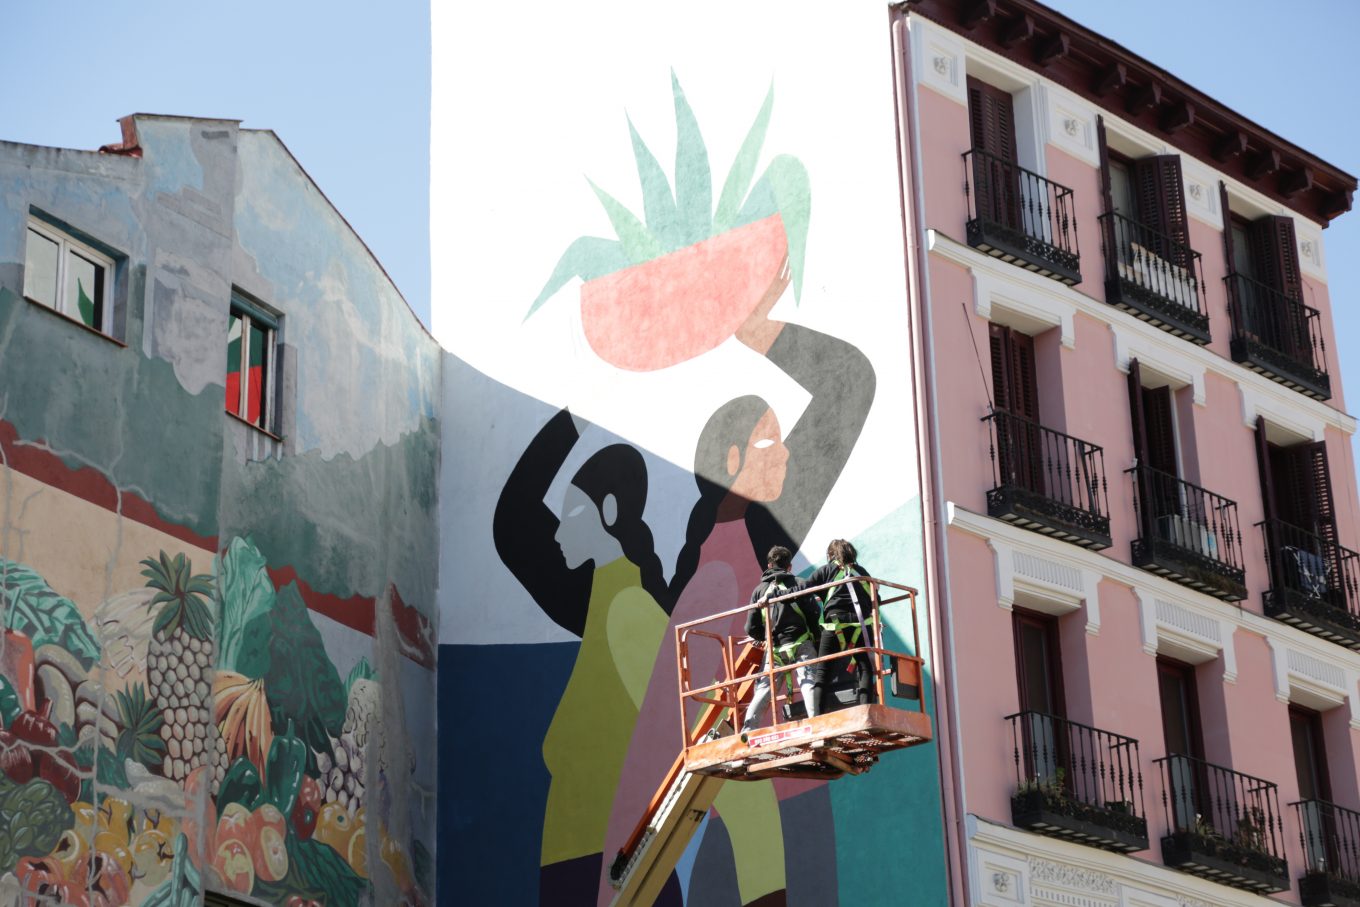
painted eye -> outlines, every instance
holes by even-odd
[[[775,440],[770,438],[766,438],[755,442],[752,446],[756,449],[761,450],[771,447],[775,442]]]
[[[568,519],[573,518],[581,514],[585,508],[585,504],[578,504],[570,509],[566,514],[564,518]]]

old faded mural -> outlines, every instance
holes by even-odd
[[[435,904],[434,617],[439,388],[439,354],[378,265],[273,134],[239,129],[233,121],[138,115],[123,121],[123,142],[99,153],[0,144],[0,490],[0,905],[188,907],[211,894],[284,907]],[[24,296],[25,225],[38,216],[110,250],[115,317],[95,332]],[[252,357],[251,381],[267,385],[274,422],[253,426],[223,405],[229,383],[229,311],[238,291],[268,302],[278,313],[274,355]]]
[[[534,334],[515,361],[598,373],[592,390],[554,393],[543,403],[516,395],[521,379],[512,368],[458,366],[459,399],[497,413],[477,448],[512,449],[507,470],[487,495],[474,492],[444,514],[445,531],[473,539],[490,525],[495,554],[508,578],[472,560],[458,562],[477,578],[443,594],[451,644],[441,645],[441,722],[467,716],[442,693],[476,683],[493,664],[518,665],[497,675],[514,709],[518,745],[490,769],[452,752],[446,779],[477,769],[495,795],[467,788],[440,842],[454,841],[448,876],[465,878],[470,896],[549,905],[609,905],[609,867],[679,752],[681,723],[674,644],[677,625],[742,604],[759,581],[766,551],[777,543],[800,552],[799,569],[819,563],[831,530],[851,536],[880,575],[919,583],[920,507],[906,498],[885,513],[879,500],[851,522],[813,532],[865,433],[881,384],[869,356],[848,338],[873,327],[851,308],[839,319],[798,317],[819,252],[814,239],[813,177],[798,156],[767,153],[767,134],[781,113],[770,84],[720,185],[715,182],[704,131],[678,75],[670,74],[676,162],[670,176],[631,117],[626,125],[642,203],[632,210],[612,194],[617,185],[592,176],[589,185],[616,236],[583,236],[570,243],[529,308],[520,331]],[[727,783],[660,896],[659,905],[855,904],[910,875],[926,900],[943,894],[933,747],[889,758],[872,776],[833,783],[788,780]],[[926,808],[905,835],[933,868],[866,868],[884,851],[864,835],[894,827],[883,806]],[[668,456],[632,436],[631,426],[665,419],[676,413]],[[700,386],[713,406],[698,424],[680,420]],[[719,678],[716,653],[690,656],[693,676]],[[556,630],[537,629],[518,604],[526,599]],[[889,643],[900,646],[903,614],[889,614]],[[643,410],[618,406],[635,382]],[[478,879],[474,866],[497,866],[496,885]],[[704,128],[728,131],[736,124],[709,119]],[[825,287],[816,287],[810,306],[825,306]],[[446,445],[466,450],[466,438],[446,435]],[[523,626],[518,639],[500,629]]]

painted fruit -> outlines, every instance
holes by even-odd
[[[116,862],[125,872],[130,873],[134,864],[133,855],[124,840],[110,831],[104,831],[96,835],[94,843],[94,850]]]
[[[121,906],[127,903],[131,885],[130,877],[122,865],[105,853],[95,852],[85,857],[74,876],[70,877],[69,882],[73,888],[84,888],[83,881],[88,880],[88,888],[92,904],[97,905]]]
[[[231,803],[224,808],[217,823],[216,834],[216,841],[219,850],[224,844],[235,841],[248,844],[253,843],[255,824],[252,820],[252,813],[239,803]]]
[[[397,883],[398,888],[405,889],[410,886],[412,879],[408,860],[397,840],[387,835],[384,829],[380,854],[380,859],[391,871]]]
[[[67,750],[61,750],[54,754],[48,753],[38,762],[39,776],[53,785],[69,803],[74,803],[80,795],[81,780],[74,754]]]
[[[788,250],[782,218],[775,214],[663,256],[586,282],[581,287],[582,323],[587,340],[600,358],[622,369],[646,372],[675,365],[715,348],[730,337],[754,311],[779,274]]]
[[[265,881],[272,882],[281,880],[288,873],[289,861],[286,845],[287,826],[281,812],[271,804],[264,804],[252,815],[254,845],[251,851],[253,856],[255,875]]]
[[[191,771],[185,783],[185,815],[181,822],[181,828],[189,843],[189,859],[199,869],[205,866],[216,851],[214,845],[219,819],[215,801],[207,792],[212,778],[204,767]],[[169,837],[174,840],[172,832]]]
[[[30,893],[39,893],[43,887],[50,889],[65,882],[65,875],[59,862],[50,858],[23,857],[18,862],[14,871],[21,886]]]
[[[73,828],[63,832],[49,858],[59,865],[64,876],[71,877],[76,867],[87,853],[89,849],[88,839],[81,829]]]
[[[316,824],[313,839],[329,846],[342,855],[348,854],[350,839],[356,831],[356,825],[350,816],[346,807],[338,802],[330,802],[321,807]]]
[[[349,838],[347,860],[355,873],[364,878],[368,878],[366,842],[366,832],[364,827],[359,826]]]
[[[35,690],[35,665],[34,650],[30,639],[22,633],[14,630],[5,630],[3,636],[3,644],[0,644],[0,673],[10,681],[15,690],[24,709],[29,711],[36,709]]]
[[[0,772],[17,784],[25,784],[35,776],[35,768],[33,755],[28,745],[10,731],[0,730]]]
[[[122,844],[126,845],[130,839],[130,824],[132,808],[127,802],[116,798],[107,798],[102,801],[98,811],[99,830],[113,833]]]
[[[212,862],[213,867],[226,885],[238,892],[249,893],[255,884],[254,865],[250,852],[242,841],[233,839],[224,841],[219,839],[218,848]]]
[[[314,777],[304,775],[300,783],[297,799],[292,812],[292,824],[299,838],[306,839],[312,837],[322,800],[320,786]]]
[[[134,839],[131,847],[134,863],[134,875],[152,886],[159,885],[169,873],[173,856],[169,839],[166,834],[158,829],[148,829],[138,834]]]

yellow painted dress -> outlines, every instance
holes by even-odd
[[[623,557],[595,570],[585,628],[576,662],[543,742],[543,757],[551,777],[544,822],[541,857],[542,866],[602,852],[613,799],[644,694],[669,618],[641,584],[639,568]]]

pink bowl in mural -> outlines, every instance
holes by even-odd
[[[619,368],[635,371],[656,370],[683,362],[714,348],[732,336],[762,300],[781,270],[788,248],[781,216],[776,214],[654,259],[590,281],[581,286],[582,321],[588,342],[600,357]]]

